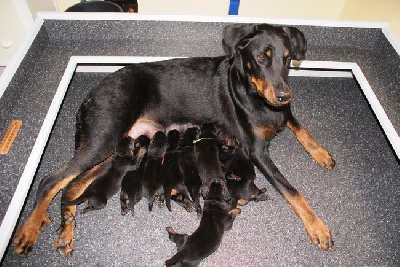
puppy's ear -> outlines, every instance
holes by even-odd
[[[305,59],[305,55],[307,48],[307,43],[304,35],[301,31],[294,27],[282,27],[283,31],[286,33],[289,38],[291,44],[292,52],[292,58],[296,60],[301,60]]]
[[[239,46],[243,44],[242,40],[247,39],[256,32],[256,25],[250,24],[237,24],[233,25],[230,25],[225,27],[223,31],[223,41],[222,39],[223,48],[226,54],[230,57],[234,55],[236,50]]]

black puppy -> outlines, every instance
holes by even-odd
[[[180,152],[178,155],[178,159],[179,167],[181,171],[183,178],[185,184],[189,192],[191,197],[194,202],[194,207],[196,212],[200,216],[201,212],[200,203],[200,196],[201,180],[197,169],[197,165],[195,156],[194,151],[194,140],[197,139],[198,133],[198,128],[194,127],[190,127],[182,135],[179,144],[178,149]]]
[[[231,196],[231,207],[233,208],[239,205],[245,205],[250,201],[264,201],[269,199],[265,193],[267,188],[259,188],[255,185],[254,181],[256,177],[254,165],[246,155],[244,149],[240,144],[235,137],[231,136],[229,137],[225,136],[219,157],[225,173],[227,187]]]
[[[167,207],[171,212],[171,198],[188,211],[192,211],[193,207],[193,203],[190,198],[188,190],[184,182],[183,176],[180,170],[178,162],[178,155],[181,151],[177,149],[180,141],[180,134],[178,130],[170,130],[167,135],[168,144],[169,146],[164,157],[164,160],[161,171],[161,176],[164,181],[163,188],[164,188],[165,202]]]
[[[120,201],[121,207],[121,214],[125,215],[131,210],[133,216],[134,214],[134,206],[142,199],[144,195],[143,180],[144,169],[146,164],[147,156],[147,152],[146,152],[137,170],[127,172],[121,183]],[[142,135],[137,139],[141,139],[144,147],[147,149],[150,143],[150,139],[146,136]]]
[[[163,183],[160,175],[165,153],[168,146],[167,139],[166,135],[161,131],[157,131],[154,135],[148,148],[146,164],[144,168],[143,180],[143,184],[145,191],[145,196],[148,201],[149,211],[151,211],[153,206],[154,201],[159,203],[157,204],[161,207],[163,203],[162,197],[163,193]]]
[[[222,180],[220,181],[225,181],[224,176],[221,165],[219,159],[219,155],[221,143],[219,139],[218,139],[216,127],[210,123],[204,123],[200,130],[199,138],[194,141],[194,150],[197,164],[198,172],[200,176],[202,184],[201,189],[203,197],[207,196],[207,192],[211,182],[216,178]],[[223,190],[227,201],[230,197],[228,190]],[[225,182],[222,182],[222,186],[227,189]]]
[[[120,140],[117,147],[110,164],[104,168],[102,173],[93,181],[79,197],[72,201],[62,200],[63,203],[69,205],[77,205],[88,199],[88,205],[80,213],[85,213],[89,211],[101,209],[105,207],[108,199],[118,192],[123,178],[128,171],[132,171],[138,168],[146,152],[148,144],[148,141],[142,137],[140,137],[135,140],[128,136]]]
[[[203,215],[198,228],[190,235],[176,233],[172,227],[167,227],[166,230],[168,231],[170,240],[176,243],[178,252],[171,258],[165,262],[166,266],[170,266],[179,263],[181,264],[177,266],[198,266],[201,260],[207,257],[217,250],[221,243],[224,232],[232,228],[233,223],[237,215],[240,214],[240,209],[236,209],[230,210],[229,206],[224,199],[224,181],[215,178],[210,184],[206,198],[204,202],[204,206]]]

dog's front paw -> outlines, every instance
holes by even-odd
[[[307,224],[306,227],[307,234],[308,234],[313,245],[318,247],[325,251],[332,249],[333,249],[334,243],[331,233],[327,226],[324,224],[320,218],[316,217],[312,222]]]
[[[331,170],[333,169],[336,163],[332,156],[330,154],[327,150],[320,146],[318,148],[311,151],[311,155],[316,162],[322,167]]]
[[[25,255],[31,251],[36,242],[38,237],[43,229],[51,222],[51,217],[46,216],[41,220],[35,220],[30,217],[20,228],[15,236],[13,240],[14,246],[15,244],[14,252],[17,254]]]

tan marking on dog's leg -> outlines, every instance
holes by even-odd
[[[110,164],[112,160],[112,157],[108,157],[106,160],[99,164],[95,166],[70,183],[67,188],[66,187],[67,192],[64,192],[64,196],[65,200],[70,201],[72,201],[79,197],[87,188],[98,176],[100,172],[102,172],[105,167],[107,167],[107,164]]]
[[[297,127],[289,121],[287,124],[288,128],[294,133],[298,141],[305,149],[311,156],[320,166],[328,169],[332,169],[335,165],[335,161],[326,149],[319,144],[311,135],[306,128],[302,127]]]
[[[32,211],[30,215],[19,229],[12,242],[17,246],[14,248],[14,252],[18,254],[27,254],[32,248],[35,244],[39,235],[44,227],[51,221],[51,218],[46,215],[47,210],[51,202],[57,193],[62,189],[73,179],[78,175],[74,174],[64,179],[56,184],[39,203],[36,203],[35,207]]]
[[[317,216],[300,193],[296,193],[295,195],[288,194],[284,196],[291,206],[294,211],[297,215],[302,221],[306,229],[308,235],[311,241],[314,246],[319,246],[323,250],[328,250],[333,248],[333,241],[332,236],[330,231],[323,221]]]
[[[73,206],[65,206],[62,212],[62,221],[59,232],[58,238],[56,238],[54,245],[56,249],[61,255],[66,256],[70,255],[72,253],[74,246],[74,237],[75,223],[76,207],[75,205]]]

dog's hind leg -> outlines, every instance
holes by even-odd
[[[99,153],[89,153],[89,155],[98,155],[90,158],[87,153],[80,153],[78,150],[71,160],[61,168],[49,176],[45,177],[40,183],[38,189],[34,208],[29,216],[17,232],[13,240],[15,246],[14,251],[18,254],[27,254],[36,243],[37,239],[45,225],[47,225],[50,219],[46,214],[48,208],[51,202],[58,192],[64,188],[74,179],[85,171],[92,168],[95,164],[94,162],[101,162],[108,156],[106,151],[101,155],[107,155],[100,158]]]
[[[55,240],[54,245],[56,249],[61,255],[66,256],[70,255],[72,253],[74,246],[74,237],[75,223],[76,205],[69,206],[62,204],[62,212],[61,210],[62,217],[61,224],[60,228],[58,232],[58,236]]]

